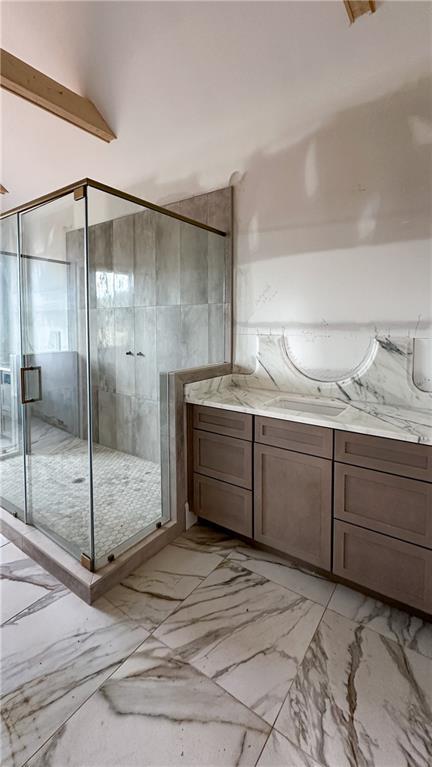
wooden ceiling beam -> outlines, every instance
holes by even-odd
[[[88,99],[72,91],[3,49],[0,49],[0,83],[1,87],[17,95],[106,142],[111,142],[116,137],[93,103]]]
[[[366,13],[375,13],[376,9],[376,4],[375,0],[344,0],[344,4],[349,18],[351,23],[355,23],[353,22],[362,15]]]

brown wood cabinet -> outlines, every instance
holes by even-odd
[[[257,541],[327,570],[331,570],[332,478],[332,461],[316,457],[256,443],[254,453],[254,536]]]
[[[425,612],[432,612],[432,446],[329,429],[312,425],[197,406],[193,406],[193,471],[190,476],[190,484],[193,488],[193,509],[197,515],[297,559],[331,572],[345,581]]]

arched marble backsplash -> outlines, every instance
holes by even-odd
[[[231,383],[250,388],[276,389],[297,394],[342,400],[346,402],[358,402],[413,408],[428,409],[432,408],[432,393],[422,391],[413,384],[413,359],[414,339],[410,337],[399,337],[377,336],[371,339],[370,351],[353,375],[336,382],[318,381],[303,374],[291,360],[288,352],[290,340],[283,335],[258,335],[257,340],[258,345],[255,372],[248,374],[233,374]]]

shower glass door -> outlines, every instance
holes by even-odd
[[[10,216],[0,221],[0,505],[15,516],[25,520],[24,454],[22,410],[19,393],[19,375],[21,355],[19,283],[19,261],[17,252],[18,240],[18,224],[16,216]]]
[[[86,277],[84,253],[84,202],[71,194],[21,214],[21,265],[22,337],[23,366],[21,370],[21,392],[25,413],[27,521],[41,529],[76,557],[91,556],[90,523],[90,477],[87,426],[87,370]]]

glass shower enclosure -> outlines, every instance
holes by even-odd
[[[169,487],[169,432],[167,372],[224,361],[225,233],[87,179],[1,216],[0,226],[0,505],[13,515],[41,530],[93,571],[170,520]]]

